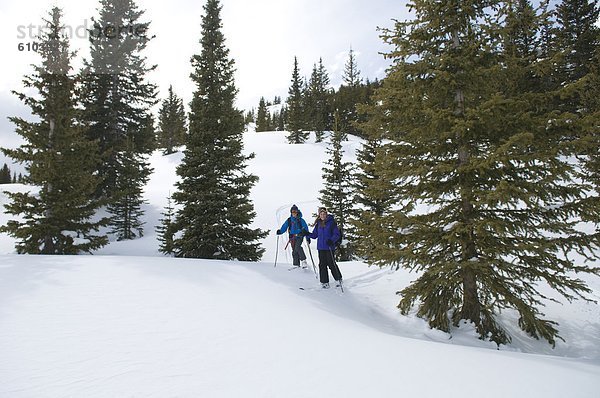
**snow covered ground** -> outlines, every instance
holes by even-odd
[[[370,268],[359,262],[340,263],[346,283],[346,292],[319,290],[312,269],[288,271],[290,256],[279,248],[278,265],[274,267],[277,240],[274,232],[286,218],[292,204],[298,204],[308,220],[319,204],[317,198],[321,183],[321,169],[325,156],[325,143],[287,145],[283,133],[246,133],[246,151],[257,153],[248,170],[261,177],[252,194],[257,214],[255,226],[272,231],[262,243],[267,250],[262,262],[252,263],[167,258],[159,254],[154,230],[176,177],[175,170],[182,154],[163,156],[157,152],[151,159],[155,171],[147,187],[146,235],[132,242],[113,242],[93,256],[15,256],[13,239],[0,234],[0,398],[9,397],[477,397],[600,397],[600,305],[583,302],[549,304],[544,310],[548,317],[558,321],[565,342],[559,341],[555,349],[516,330],[514,313],[504,312],[501,319],[514,337],[513,344],[496,349],[495,344],[478,340],[470,325],[463,325],[449,334],[429,329],[423,320],[396,312],[397,292],[416,276],[403,271]],[[587,277],[596,299],[600,301],[600,278]],[[350,160],[360,141],[353,138],[345,146]],[[0,187],[11,191],[31,189],[19,184]],[[5,223],[9,217],[0,211],[0,223]],[[0,193],[0,204],[6,203],[6,196]]]

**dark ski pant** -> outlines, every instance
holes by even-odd
[[[307,258],[305,253],[302,247],[303,237],[299,237],[295,236],[290,238],[291,242],[290,243],[292,247],[292,252],[293,264],[294,266],[298,266],[300,265],[300,261],[304,261]]]
[[[319,258],[319,274],[321,283],[328,283],[329,281],[328,271],[327,269],[328,267],[331,271],[333,278],[337,281],[342,279],[342,276],[338,266],[334,261],[334,252],[331,250],[318,250]]]

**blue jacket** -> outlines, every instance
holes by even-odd
[[[312,232],[307,236],[312,239],[317,239],[317,250],[331,250],[335,249],[335,244],[331,246],[327,245],[327,240],[330,240],[334,243],[340,239],[341,235],[338,227],[334,220],[333,216],[329,214],[326,219],[324,223],[319,219]]]
[[[290,236],[294,235],[298,235],[302,230],[308,231],[308,225],[302,217],[302,213],[299,211],[297,217],[291,216],[286,220],[280,229],[280,232],[283,233],[289,229]]]

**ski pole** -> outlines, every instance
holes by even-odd
[[[316,270],[315,263],[313,258],[311,248],[310,250],[310,245],[307,240],[306,244],[307,244],[308,249],[312,264],[313,268],[313,270],[317,279],[318,279],[317,271]]]
[[[279,242],[279,235],[277,235],[276,253],[275,261],[274,266],[275,267],[276,267],[277,261],[278,252]]]
[[[331,248],[329,248],[333,263],[335,268],[336,268],[338,275],[340,275],[340,280],[336,281],[339,283],[342,294],[344,291],[342,281],[341,272],[337,263],[334,256],[333,251]]]

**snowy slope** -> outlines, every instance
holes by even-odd
[[[279,247],[278,266],[274,267],[277,240],[273,232],[284,221],[293,202],[299,205],[307,217],[316,209],[325,144],[287,145],[283,133],[246,133],[246,150],[257,154],[248,169],[261,177],[252,194],[257,214],[255,225],[272,232],[263,242],[267,250],[261,263],[250,263],[166,258],[158,254],[154,228],[176,179],[175,170],[182,154],[163,156],[157,153],[150,158],[155,171],[146,190],[146,236],[133,242],[113,242],[94,256],[15,256],[11,237],[0,235],[0,397],[439,397],[599,397],[600,387],[600,309],[596,303],[549,304],[544,313],[558,321],[566,343],[559,342],[555,350],[514,330],[514,344],[497,350],[494,344],[477,340],[472,329],[464,324],[451,335],[429,329],[421,319],[397,314],[395,293],[416,277],[403,271],[369,268],[359,262],[341,263],[347,292],[314,290],[317,284],[313,271],[287,271],[290,260]],[[600,278],[588,278],[596,299],[600,299]],[[360,143],[355,139],[345,144],[350,156]],[[506,325],[514,324],[514,314],[507,312],[501,316]],[[30,189],[19,185],[3,186],[12,191]],[[9,218],[0,211],[0,223]],[[6,197],[0,194],[0,204],[6,203]]]

